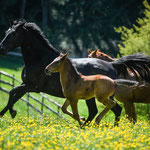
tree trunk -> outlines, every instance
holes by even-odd
[[[42,24],[43,26],[47,26],[48,24],[48,10],[49,6],[48,3],[49,5],[48,0],[41,0],[42,10]]]
[[[26,0],[21,0],[20,3],[20,19],[24,19],[25,12]]]

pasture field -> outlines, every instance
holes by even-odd
[[[76,122],[71,119],[67,122],[65,119],[57,118],[53,116],[45,116],[44,118],[38,117],[32,118],[28,118],[24,116],[19,115],[13,120],[9,118],[10,117],[6,115],[0,119],[0,150],[12,149],[23,150],[21,149],[36,150],[48,150],[46,149],[53,150],[64,150],[62,149],[71,150],[104,150],[102,149],[109,150],[150,150],[150,131],[149,124],[146,120],[140,121],[134,125],[128,122],[126,119],[122,118],[119,127],[113,127],[113,123],[104,123],[104,120],[99,127],[93,124],[85,129],[81,129]]]
[[[30,118],[27,117],[27,104],[19,100],[14,106],[18,113],[16,118],[12,119],[9,114],[9,112],[6,113],[3,118],[0,118],[0,150],[13,149],[37,149],[41,150],[46,149],[71,149],[82,150],[80,149],[95,150],[103,149],[110,150],[127,150],[129,149],[146,150],[150,149],[150,123],[148,119],[147,114],[149,110],[146,104],[136,104],[136,109],[138,118],[138,122],[134,125],[129,122],[125,118],[124,108],[123,111],[119,127],[113,127],[114,115],[111,111],[105,116],[101,123],[99,127],[92,124],[84,129],[81,129],[76,121],[75,121],[66,115],[64,115],[67,119],[58,118],[57,116],[48,111],[44,110],[44,117],[38,116],[39,115],[30,108]],[[21,80],[20,76],[23,64],[22,58],[11,57],[13,56],[1,57],[0,55],[0,70],[4,71],[10,74],[14,74],[17,79]],[[84,101],[80,101],[78,105],[80,115],[87,117],[88,111]],[[0,91],[0,111],[7,103],[8,99],[8,95]],[[64,99],[50,96],[53,100],[63,105]],[[100,112],[104,107],[98,103],[98,108]],[[35,107],[39,107],[36,102],[31,102]],[[39,97],[38,93],[33,95],[36,97]],[[121,103],[118,104],[122,105]]]

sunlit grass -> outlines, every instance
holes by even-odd
[[[6,116],[0,120],[0,149],[64,149],[71,150],[89,149],[100,150],[98,149],[118,150],[129,149],[146,150],[150,149],[150,132],[149,123],[146,121],[140,121],[134,125],[129,122],[124,118],[122,118],[119,127],[114,127],[112,123],[107,123],[107,124],[103,121],[99,127],[98,127],[93,124],[90,126],[83,129],[80,128],[76,121],[72,120],[67,121],[63,119],[50,116],[42,118],[40,116],[35,118],[30,118],[18,116],[13,120]]]

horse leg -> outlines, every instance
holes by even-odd
[[[70,103],[72,110],[74,119],[77,120],[80,126],[82,125],[80,120],[80,116],[79,116],[77,104],[78,100],[71,100]]]
[[[119,122],[122,109],[122,108],[116,101],[116,105],[111,108],[111,112],[112,110],[115,115],[115,119],[114,126],[118,126],[118,122]],[[109,98],[113,101],[114,101],[113,96],[112,96]]]
[[[95,100],[94,96],[93,98],[92,98],[88,100],[86,100],[86,104],[88,108],[89,115],[87,119],[84,124],[85,125],[93,120],[93,119],[97,114],[98,112]]]
[[[103,103],[106,107],[104,109],[98,116],[95,121],[97,125],[98,123],[98,126],[100,122],[105,115],[112,107],[116,105],[116,102],[111,100],[109,98],[107,99],[102,99],[104,100],[98,99],[98,101]]]
[[[87,119],[84,124],[85,125],[92,121],[94,117],[95,117],[98,112],[95,100],[94,96],[92,99],[86,100],[86,102],[88,109],[89,115]],[[111,109],[115,115],[115,123],[114,124],[115,126],[118,125],[118,121],[119,122],[122,109],[122,108],[117,102],[116,105],[113,107]],[[113,97],[110,98],[114,101]]]
[[[69,100],[67,98],[62,107],[63,108],[61,108],[63,113],[67,114],[73,118],[74,118],[73,115],[73,113],[68,110],[67,109],[67,108],[70,104]]]
[[[64,104],[63,103],[62,109],[63,113],[67,114],[73,118],[75,119],[77,118],[74,118],[74,117],[73,113],[68,110],[67,109],[67,108],[70,104],[69,100],[67,98]],[[80,117],[81,120],[84,120],[86,118]]]
[[[36,88],[30,85],[27,85],[23,84],[19,86],[12,89],[9,93],[9,100],[6,106],[0,113],[1,118],[8,110],[9,110],[12,117],[13,118],[15,117],[17,112],[15,112],[17,111],[13,109],[13,105],[27,92],[38,92]]]
[[[135,108],[134,103],[130,102],[125,102],[124,105],[125,111],[127,115],[127,117],[131,122],[136,123],[137,122],[137,118]]]

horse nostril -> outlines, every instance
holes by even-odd
[[[49,73],[48,69],[45,69],[45,73],[48,74]]]
[[[3,44],[0,44],[0,49],[3,49]]]

